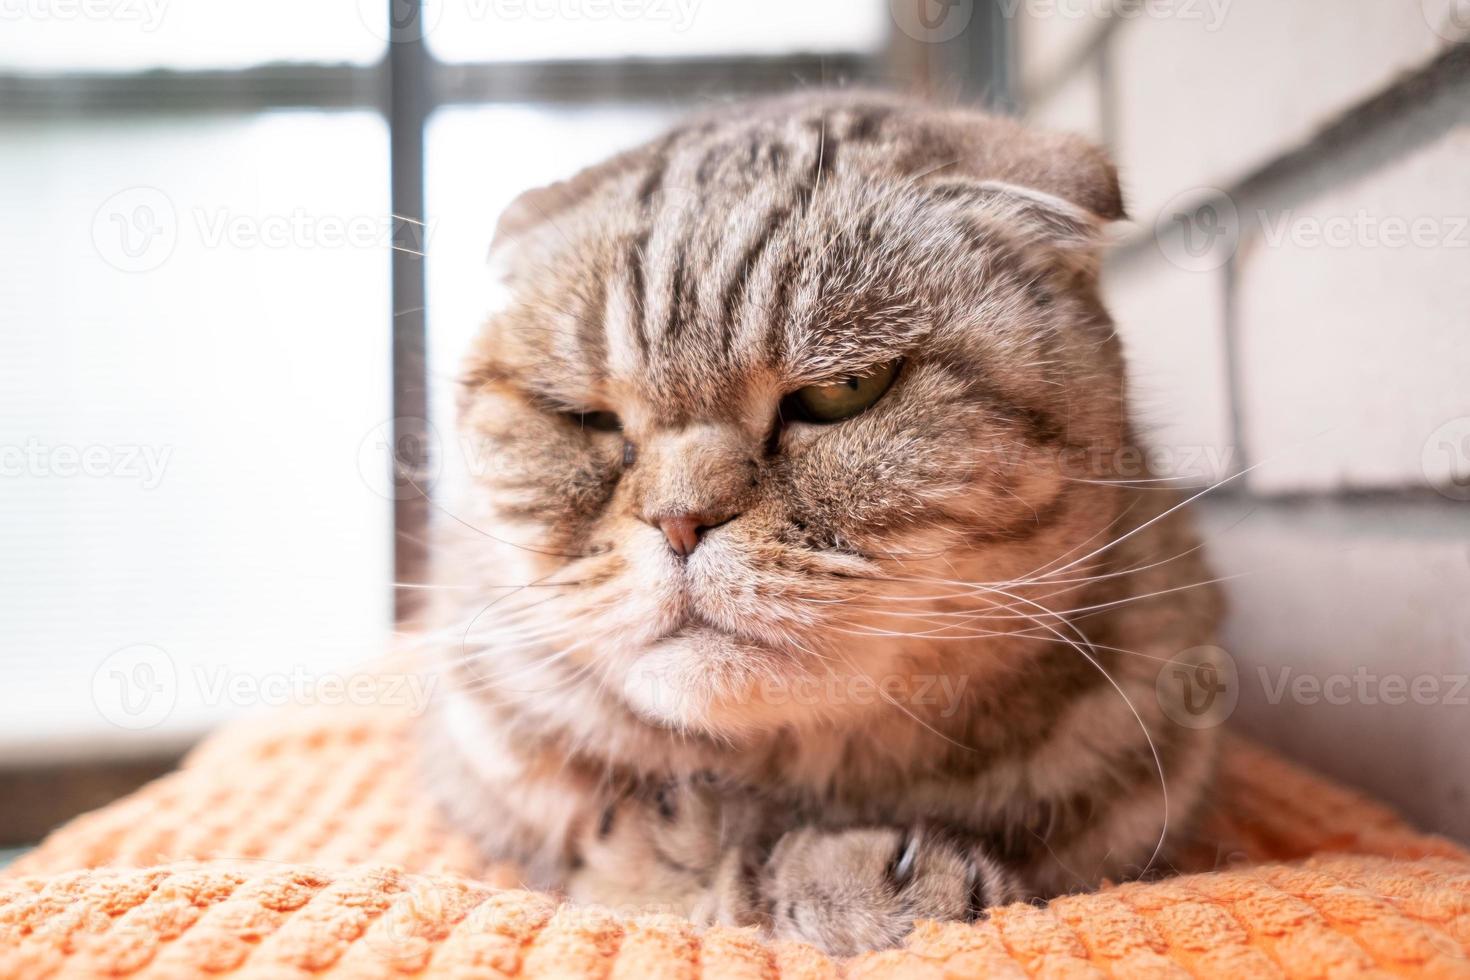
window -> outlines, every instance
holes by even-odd
[[[0,691],[0,796],[6,768],[80,763],[176,751],[226,715],[277,699],[231,695],[230,679],[326,670],[371,658],[392,644],[395,583],[419,575],[424,505],[392,482],[390,452],[426,413],[437,431],[452,432],[447,384],[490,299],[483,261],[498,211],[515,195],[651,136],[684,110],[710,100],[838,81],[994,89],[992,72],[993,17],[942,44],[918,45],[895,13],[907,0],[424,0],[305,4],[276,0],[109,0],[96,4],[18,0],[0,7],[0,328],[0,654],[7,683]],[[135,711],[127,695],[141,687],[168,691],[166,710]]]
[[[353,451],[373,421],[390,417],[386,129],[376,112],[278,112],[66,121],[7,120],[0,166],[0,211],[26,232],[0,237],[5,355],[0,358],[0,445],[4,447],[0,639],[7,681],[0,718],[0,755],[31,760],[50,751],[189,739],[221,711],[207,670],[286,670],[306,652],[326,663],[344,663],[382,646],[390,622],[382,600],[391,566],[389,503],[364,489]],[[178,705],[165,719],[116,717],[92,698],[93,675],[113,652],[143,644],[160,649],[177,672]]]

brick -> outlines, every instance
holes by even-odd
[[[1173,474],[1214,481],[1233,469],[1232,430],[1224,353],[1223,274],[1219,271],[1191,272],[1171,264],[1151,242],[1119,254],[1106,266],[1103,289],[1125,347],[1134,415],[1146,444],[1174,455]]]
[[[1088,59],[1055,90],[1045,97],[1027,106],[1028,120],[1043,128],[1080,134],[1100,144],[1106,141],[1103,123],[1103,90],[1100,61],[1095,57]]]
[[[1203,0],[1179,0],[1158,9],[1176,9],[1178,16],[1134,16],[1122,19],[1109,40],[1119,118],[1117,146],[1135,216],[1149,222],[1162,204],[1183,190],[1201,186],[1226,186],[1301,143],[1348,107],[1385,89],[1399,74],[1425,64],[1452,43],[1439,26],[1451,0],[1385,3],[1380,0],[1233,0],[1216,0],[1213,8]]]
[[[1464,764],[1464,746],[1470,742],[1470,609],[1470,510],[1450,501],[1268,503],[1246,500],[1205,507],[1202,516],[1216,573],[1242,576],[1226,583],[1231,612],[1221,644],[1235,659],[1241,693],[1229,726],[1391,803],[1423,828],[1470,840],[1470,771]]]
[[[1331,189],[1297,195],[1291,190],[1241,206],[1242,234],[1238,256],[1237,295],[1242,424],[1252,461],[1262,465],[1248,477],[1253,489],[1269,493],[1424,486],[1470,475],[1470,203],[1470,84],[1454,90],[1356,152],[1325,163],[1299,181],[1303,187]]]
[[[1107,29],[1109,4],[1101,0],[999,0],[1002,16],[1014,20],[1020,79],[1023,91],[1029,95],[1050,86],[1076,68],[1082,55]]]

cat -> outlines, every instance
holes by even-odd
[[[508,297],[472,346],[459,395],[460,427],[494,459],[443,523],[435,620],[441,692],[422,733],[427,777],[448,815],[492,857],[518,862],[528,884],[620,910],[659,909],[846,954],[898,944],[917,919],[974,920],[1004,902],[1042,899],[1164,869],[1191,832],[1215,769],[1215,729],[1179,722],[1187,691],[1155,683],[1163,663],[1212,642],[1222,608],[1180,498],[1148,473],[1122,470],[1111,461],[1137,458],[1119,340],[1097,293],[1103,227],[1125,216],[1116,175],[1104,153],[1077,137],[1036,132],[1011,119],[869,91],[818,91],[712,110],[564,182],[524,194],[500,218],[491,252]]]

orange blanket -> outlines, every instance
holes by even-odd
[[[468,843],[443,826],[410,779],[405,719],[380,710],[310,708],[225,730],[192,754],[181,770],[106,808],[75,820],[0,876],[0,978],[66,977],[650,977],[1281,977],[1409,976],[1470,977],[1470,855],[1446,841],[1414,833],[1385,808],[1297,769],[1244,742],[1229,744],[1212,832],[1234,855],[1224,869],[1057,900],[1045,907],[1005,906],[977,925],[923,924],[902,948],[838,963],[800,944],[766,944],[741,929],[698,930],[667,915],[621,919],[605,911],[562,906],[554,897],[514,890],[515,870],[482,863]]]

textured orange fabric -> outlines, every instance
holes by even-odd
[[[1269,977],[1421,976],[1470,978],[1470,855],[1445,840],[1414,833],[1385,808],[1236,740],[1227,749],[1209,837],[1197,860],[1223,870],[1119,886],[1038,906],[1008,905],[978,924],[922,924],[902,948],[838,962],[799,944],[767,944],[741,929],[698,929],[678,918],[566,907],[550,896],[515,890],[515,869],[484,864],[469,844],[443,825],[413,782],[406,719],[383,710],[311,708],[236,727],[211,738],[175,773],[63,828],[0,876],[0,978],[67,977],[608,977],[612,978]]]

